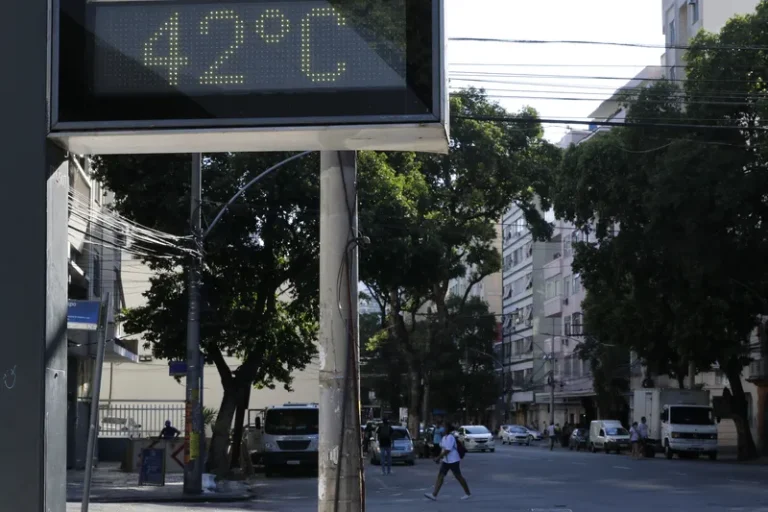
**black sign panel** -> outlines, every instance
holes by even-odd
[[[439,0],[126,0],[59,0],[58,43],[54,53],[54,124],[100,123],[120,127],[160,122],[182,127],[193,126],[197,120],[212,121],[214,125],[247,126],[332,124],[359,123],[362,118],[372,123],[433,122],[441,121],[439,51]]]
[[[165,449],[148,448],[141,451],[141,464],[139,476],[139,485],[161,486],[165,485]]]

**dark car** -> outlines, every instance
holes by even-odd
[[[586,449],[588,445],[589,437],[589,429],[585,428],[578,428],[573,430],[568,442],[568,446],[570,450],[574,450],[574,449],[578,451],[583,448]]]

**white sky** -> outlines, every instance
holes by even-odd
[[[601,101],[648,65],[659,65],[663,48],[651,49],[597,45],[549,44],[545,45],[450,41],[448,45],[447,58],[452,87],[473,85],[486,88],[489,95],[586,98],[590,101],[571,101],[540,99],[496,98],[509,112],[516,112],[526,104],[536,108],[542,118],[585,120]],[[586,40],[663,45],[661,0],[628,1],[624,0],[446,0],[446,27],[448,37],[470,37],[551,40]],[[478,72],[548,75],[564,75],[621,77],[625,80],[557,78],[545,77],[477,77]],[[506,83],[457,82],[455,72],[472,72],[474,78],[498,80]],[[553,142],[559,141],[566,129],[565,125],[545,125],[546,137]],[[462,63],[490,63],[494,66],[461,66]],[[496,64],[526,64],[531,66],[495,66]],[[508,92],[489,89],[504,89]]]

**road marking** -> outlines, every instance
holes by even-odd
[[[752,481],[733,479],[729,479],[729,482],[740,484],[758,485],[761,483],[757,481]]]
[[[587,465],[587,463],[583,462],[571,462],[571,464],[576,465]]]
[[[614,469],[619,469],[628,470],[632,469],[630,467],[622,466],[613,466]]]

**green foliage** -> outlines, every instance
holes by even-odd
[[[768,217],[765,195],[768,183],[761,119],[765,119],[765,72],[768,56],[762,52],[734,48],[768,45],[768,2],[762,1],[754,15],[733,18],[719,34],[700,33],[693,41],[687,56],[688,78],[683,89],[663,81],[638,93],[625,93],[629,104],[628,127],[611,131],[567,151],[556,179],[553,195],[557,214],[583,228],[595,224],[594,242],[578,244],[575,264],[589,293],[583,304],[587,332],[601,341],[585,348],[584,356],[596,360],[607,343],[635,351],[656,373],[669,373],[682,383],[689,361],[702,370],[718,362],[730,381],[741,458],[753,457],[755,452],[748,426],[746,402],[740,379],[743,366],[749,361],[749,338],[760,314],[768,313],[768,273],[762,271],[768,251],[765,223]],[[666,126],[638,126],[650,120]],[[675,124],[702,125],[683,129]],[[722,101],[711,99],[727,96],[734,98]]]
[[[457,360],[447,363],[434,358],[447,341],[453,339],[454,320],[462,317],[467,296],[460,297],[455,308],[445,302],[451,279],[467,276],[471,284],[500,269],[501,257],[496,247],[497,225],[502,214],[513,202],[522,207],[537,239],[545,239],[551,234],[551,226],[543,220],[536,207],[537,194],[548,198],[551,173],[559,159],[559,150],[541,139],[541,127],[535,123],[505,124],[477,121],[463,116],[508,116],[507,111],[487,99],[483,91],[470,89],[451,96],[451,112],[455,117],[451,123],[451,147],[448,155],[361,153],[359,161],[361,231],[371,239],[371,245],[361,253],[361,278],[380,302],[386,306],[390,317],[385,337],[403,355],[410,380],[409,405],[412,426],[418,418],[422,377],[440,379],[440,370],[454,371]],[[528,119],[536,117],[534,110],[525,109],[517,116]],[[432,311],[425,320],[423,305],[432,303]]]
[[[215,363],[224,386],[224,400],[218,414],[211,450],[217,468],[226,466],[226,445],[235,408],[245,386],[273,387],[278,384],[290,389],[292,370],[305,368],[313,356],[317,325],[318,285],[318,216],[319,202],[318,159],[314,156],[292,162],[251,188],[233,205],[206,239],[201,295],[201,344],[208,363]],[[96,159],[97,176],[116,195],[116,211],[136,222],[161,231],[182,235],[189,233],[190,162],[187,156],[172,155],[102,157]],[[179,252],[166,256],[161,246],[142,258],[154,271],[144,306],[128,311],[124,317],[127,334],[143,334],[157,358],[176,359],[185,357],[187,311],[186,256]],[[202,213],[204,225],[212,220],[224,204],[250,179],[289,154],[227,154],[210,156],[204,164]],[[243,363],[233,371],[224,360],[225,355],[238,356]]]

